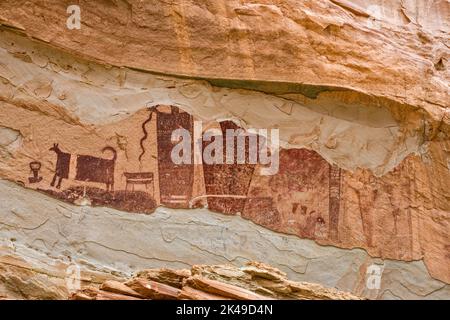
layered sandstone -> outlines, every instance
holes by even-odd
[[[78,272],[72,272],[72,268],[76,264],[67,257],[58,259],[54,257],[49,257],[44,253],[28,248],[17,248],[13,241],[3,241],[0,245],[0,299],[35,300],[61,300],[66,299],[77,289],[88,286],[97,286],[106,281],[123,281],[123,275],[118,274],[107,268],[95,268],[91,265],[85,263],[84,265],[78,261],[77,268]],[[73,288],[69,287],[71,283],[76,284]]]
[[[275,86],[274,92],[310,91],[308,95],[349,89],[425,108],[438,119],[442,117],[446,105],[448,73],[448,48],[445,44],[450,28],[448,19],[449,5],[447,1],[411,1],[397,0],[388,2],[355,0],[317,1],[286,0],[275,4],[271,1],[175,1],[171,2],[147,1],[117,1],[101,3],[82,3],[82,28],[78,31],[68,31],[65,22],[70,1],[14,1],[2,1],[0,23],[49,44],[104,63],[168,74],[215,79],[219,82],[234,84],[239,87],[268,86],[267,81],[281,82],[280,87]]]
[[[66,249],[70,257],[113,268],[117,272],[129,272],[148,267],[165,267],[158,259],[173,267],[256,258],[290,271],[292,277],[302,277],[314,259],[327,262],[301,279],[375,298],[447,296],[450,279],[450,144],[449,140],[448,1],[394,1],[381,5],[376,1],[285,1],[274,4],[268,1],[183,1],[170,3],[139,1],[90,2],[81,4],[81,30],[68,30],[66,24],[68,2],[2,1],[0,11],[0,178],[17,183],[16,187],[2,180],[0,237],[58,260]],[[194,136],[196,121],[205,129],[280,129],[279,171],[272,175],[260,175],[263,164],[192,164],[174,167],[169,156],[174,144],[169,135],[177,128],[184,128]],[[363,287],[370,261],[392,266],[377,292]],[[268,232],[263,238],[254,237],[250,246],[238,234],[253,229],[254,222]],[[165,226],[160,207],[170,207],[188,217],[186,221],[169,211],[174,224]],[[160,241],[168,244],[154,256],[150,249],[135,247],[140,240],[146,245]],[[329,269],[341,254],[347,258],[335,276]],[[148,235],[141,224],[152,223],[154,214],[159,226]],[[176,225],[192,225],[201,240]],[[294,260],[280,254],[285,246],[296,253]],[[239,232],[224,233],[229,220]],[[117,241],[108,235],[119,230],[126,230]],[[275,241],[266,256],[265,240]],[[238,219],[213,217],[211,211]],[[208,212],[198,216],[197,208],[208,208]],[[408,292],[398,288],[396,282],[401,282]],[[211,222],[201,227],[201,218]],[[179,258],[180,248],[188,251]],[[209,146],[203,141],[202,151]]]
[[[209,266],[203,265],[193,266],[191,270],[151,269],[142,271],[126,282],[106,281],[99,288],[89,287],[71,294],[71,299],[78,300],[94,300],[149,299],[156,300],[160,299],[207,300],[226,300],[230,299],[245,300],[291,299],[310,300],[360,300],[360,298],[351,294],[328,288],[315,284],[295,282],[287,279],[286,274],[275,268],[256,262],[251,262],[240,268],[228,265],[219,265]]]

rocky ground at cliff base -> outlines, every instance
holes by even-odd
[[[258,262],[250,262],[240,268],[229,265],[194,265],[191,270],[185,269],[178,270],[165,268],[144,270],[125,282],[110,280],[106,281],[99,286],[91,286],[73,293],[69,298],[75,300],[124,300],[147,299],[158,300],[162,299],[177,300],[226,300],[230,299],[247,300],[288,299],[311,300],[360,300],[361,298],[352,294],[310,283],[290,281],[284,273],[277,269]]]
[[[15,251],[12,243],[8,245],[0,245],[0,300],[20,299],[43,300],[134,300],[138,299],[201,300],[226,300],[231,299],[246,300],[287,299],[314,300],[322,299],[329,300],[357,300],[365,298],[340,290],[314,283],[290,280],[287,274],[278,269],[263,263],[251,261],[240,267],[229,264],[205,265],[194,265],[189,269],[161,268],[143,269],[130,276],[107,268],[99,268],[82,261],[78,264],[68,261],[53,259],[44,254],[28,249],[19,248]]]

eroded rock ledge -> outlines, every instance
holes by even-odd
[[[316,284],[295,282],[287,279],[286,274],[277,269],[258,262],[250,262],[240,268],[229,265],[196,265],[189,269],[178,270],[166,269],[151,269],[142,271],[132,278],[123,283],[111,280],[104,282],[99,288],[91,287],[73,293],[70,299],[79,300],[103,300],[140,299],[199,300],[226,300],[230,299],[245,300],[288,299],[313,300],[361,300],[358,296],[332,289],[326,288]]]

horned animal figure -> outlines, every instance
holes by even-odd
[[[53,146],[48,150],[53,151],[57,154],[57,159],[54,177],[53,178],[51,184],[52,187],[55,186],[56,179],[59,178],[58,182],[56,186],[58,189],[61,187],[61,183],[63,178],[66,179],[69,177],[69,173],[71,154],[69,153],[62,152],[59,148],[58,144],[54,143]]]
[[[115,162],[117,158],[117,151],[113,148],[108,146],[102,149],[102,152],[109,151],[113,153],[113,159],[107,159],[86,155],[78,155],[77,158],[75,180],[92,182],[105,183],[107,191],[114,191],[114,178]],[[54,186],[57,178],[59,178],[56,188],[60,189],[62,178],[68,178],[70,169],[70,162],[71,154],[60,151],[58,144],[55,144],[49,149],[57,154],[57,160],[55,174],[51,186]]]
[[[102,152],[109,150],[113,153],[113,159],[105,159],[91,156],[87,155],[77,155],[76,175],[75,180],[82,181],[87,181],[94,182],[105,183],[107,191],[114,191],[114,176],[115,162],[117,158],[117,153],[115,149],[108,146],[104,148],[103,147]]]

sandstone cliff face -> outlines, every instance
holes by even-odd
[[[151,1],[110,1],[81,3],[81,30],[68,30],[66,25],[68,1],[3,1],[0,6],[0,178],[16,183],[1,181],[0,238],[13,242],[28,259],[41,253],[57,261],[83,261],[93,271],[105,268],[124,274],[143,268],[260,260],[287,271],[293,279],[316,282],[372,298],[450,297],[450,213],[449,69],[449,1],[322,1],[175,1],[170,4]],[[226,129],[280,129],[279,171],[272,175],[260,175],[264,166],[257,164],[198,164],[176,166],[170,163],[170,153],[175,144],[170,135],[173,130],[183,127],[194,136],[200,120],[203,130],[213,128],[225,134]],[[366,288],[365,281],[371,264],[384,265],[381,286],[377,289]],[[209,146],[203,141],[202,151]]]

